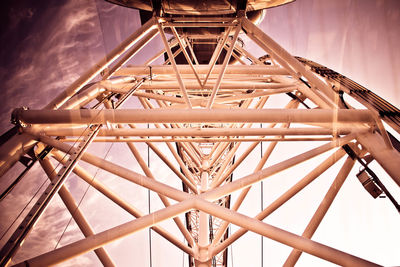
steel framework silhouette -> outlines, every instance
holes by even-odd
[[[19,134],[7,137],[1,148],[0,176],[4,174],[18,161],[28,160],[27,166],[38,161],[50,179],[47,187],[1,250],[1,265],[7,265],[54,196],[58,193],[86,238],[19,263],[15,266],[46,266],[58,263],[93,250],[104,266],[115,266],[104,245],[149,227],[188,255],[190,266],[227,266],[227,247],[249,231],[292,247],[293,251],[281,262],[292,267],[303,252],[343,266],[373,266],[377,264],[311,240],[313,235],[355,163],[359,162],[363,169],[358,176],[366,189],[375,197],[384,193],[399,210],[395,199],[367,165],[375,159],[400,187],[400,163],[399,143],[385,128],[383,121],[396,131],[400,132],[399,110],[360,85],[333,71],[308,60],[292,56],[247,18],[245,5],[228,16],[214,16],[209,14],[173,15],[154,10],[153,16],[125,41],[56,97],[43,110],[15,109],[12,117]],[[298,235],[262,221],[343,157],[347,158],[303,233]],[[95,233],[78,204],[64,183],[73,172],[136,219],[101,232]],[[302,178],[254,217],[238,210],[253,185],[273,175],[325,153],[331,153],[320,164],[301,174]],[[92,165],[156,193],[166,207],[149,213],[138,210],[133,203],[127,202],[87,171],[80,162]],[[123,165],[87,152],[87,147],[106,142],[126,143],[145,175],[135,172]],[[161,181],[146,162],[144,152],[138,148],[137,143],[145,143],[183,184],[179,188]],[[310,146],[309,150],[298,154],[294,151],[280,157],[277,163],[264,166],[279,142],[301,142]],[[127,65],[128,61],[159,34],[165,48],[149,56],[145,65]],[[267,147],[260,158],[246,176],[233,179],[232,174],[262,142]],[[258,58],[244,47],[239,33],[265,51],[266,56]],[[159,224],[166,220],[173,220],[184,239],[169,232]],[[276,95],[286,96],[287,102],[280,107],[268,108],[268,99]],[[342,95],[362,103],[363,109],[354,108]],[[208,57],[201,53],[201,47],[209,43],[213,49]],[[235,224],[240,228],[235,232],[228,232],[229,224]],[[164,65],[153,65],[155,61],[165,55]],[[208,29],[206,33],[197,34],[192,28]],[[169,149],[168,156],[160,147],[162,143]],[[12,190],[12,184],[2,197]],[[246,148],[239,154],[239,146]],[[169,41],[166,34],[174,35]],[[232,198],[234,191],[239,196]]]

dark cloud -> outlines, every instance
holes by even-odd
[[[55,95],[64,89],[80,76],[86,69],[100,61],[110,51],[140,26],[137,10],[128,9],[99,0],[85,1],[44,1],[23,0],[19,1],[5,1],[1,8],[0,38],[2,42],[2,48],[0,52],[0,79],[3,102],[0,108],[0,133],[4,132],[12,126],[9,122],[12,110],[17,107],[26,106],[30,108],[41,108],[53,99]]]
[[[6,43],[1,55],[0,77],[2,84],[2,94],[5,100],[1,108],[1,115],[0,119],[2,132],[8,128],[11,109],[24,105],[33,108],[41,108],[54,97],[54,95],[62,90],[76,79],[89,66],[93,65],[105,55],[102,35],[95,2],[61,1],[49,1],[43,9],[41,1],[25,1],[25,7],[20,0],[18,6],[8,7],[8,19],[2,24],[9,26],[2,29],[1,38]]]

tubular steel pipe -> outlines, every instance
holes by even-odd
[[[193,48],[187,37],[188,36],[185,36],[183,37],[186,45],[189,49],[190,53],[192,57],[195,62],[196,65],[200,65],[199,64],[197,57],[194,52]]]
[[[292,166],[326,151],[333,147],[344,144],[352,140],[355,136],[349,136],[345,138],[336,140],[333,142],[329,143],[305,153],[301,154],[281,163],[277,164],[251,175],[242,178],[236,181],[219,188],[214,189],[201,195],[203,197],[210,200],[214,200],[238,190],[246,187],[273,174],[283,170]],[[113,173],[146,187],[159,192],[162,189],[163,194],[177,200],[182,200],[186,198],[187,194],[176,190],[145,177],[142,176],[126,169],[86,153],[85,153],[81,159],[112,172]],[[66,152],[69,151],[69,146],[52,139],[43,136],[39,138],[44,142],[59,148]]]
[[[220,28],[221,26],[226,27],[232,27],[237,26],[237,23],[228,23],[220,24],[222,23],[203,22],[197,22],[195,23],[163,23],[163,26],[166,27],[188,28],[197,27],[195,28],[202,27],[211,28],[215,27],[216,28]]]
[[[182,41],[179,35],[174,27],[171,28],[171,29],[175,37],[178,41],[179,45],[180,46],[185,57],[187,61],[187,62],[191,68],[200,86],[202,85],[201,81],[199,77],[195,68],[194,67],[189,55],[188,54]],[[189,47],[189,44],[188,45]]]
[[[287,142],[310,141],[331,141],[335,139],[335,137],[313,137],[283,138],[276,137],[270,138],[261,137],[247,138],[210,138],[204,137],[206,138],[153,138],[149,139],[137,138],[97,138],[92,141],[101,143],[106,142],[120,143],[122,142],[141,143],[145,142],[146,143],[150,142],[153,143],[174,143],[178,142],[189,143],[199,143],[234,142],[257,142],[261,141],[266,142],[273,142],[282,141]],[[61,140],[63,142],[76,142],[80,139],[76,138],[66,138]],[[194,164],[198,161],[193,161]]]
[[[236,142],[233,147],[230,148],[228,153],[224,156],[222,164],[218,167],[218,170],[213,178],[213,179],[210,185],[210,188],[214,188],[218,186],[224,182],[225,180],[226,179],[224,175],[224,177],[225,179],[221,179],[222,176],[228,167],[228,164],[232,163],[232,160],[240,146],[242,142]]]
[[[268,216],[299,192],[309,184],[317,178],[330,167],[343,157],[345,155],[345,151],[342,149],[338,150],[329,157],[293,186],[274,201],[254,218],[262,220]],[[214,248],[213,255],[217,254],[224,249],[234,242],[249,230],[242,228],[232,234],[225,240]],[[248,189],[243,190],[234,206],[234,210],[238,209],[246,194],[247,194]]]
[[[37,143],[33,140],[34,137],[26,133],[23,133],[19,135],[15,135],[0,147],[0,178],[24,155]]]
[[[145,214],[138,210],[130,204],[125,201],[110,189],[103,184],[97,180],[84,169],[78,165],[74,168],[73,172],[78,176],[89,184],[120,207],[132,215],[137,218],[144,216]],[[184,244],[174,236],[161,227],[156,225],[152,227],[152,229],[180,249],[190,255],[193,255],[193,250]],[[63,156],[61,152],[57,151],[53,151],[52,153],[55,159],[62,163],[63,160]]]
[[[85,237],[91,236],[95,234],[94,230],[92,228],[74,199],[72,195],[65,185],[62,185],[59,191],[59,194],[62,200],[81,231]],[[110,256],[104,248],[100,247],[95,250],[94,251],[97,256],[103,265],[107,267],[110,266],[116,266]],[[51,181],[55,179],[57,174],[55,171],[55,168],[48,158],[39,161],[45,172]]]
[[[289,72],[285,69],[281,67],[276,66],[260,65],[250,65],[242,66],[232,65],[228,65],[226,69],[226,74],[243,74],[252,76],[257,75],[289,75]],[[115,76],[146,75],[150,74],[150,66],[142,65],[144,66],[134,66],[123,68],[115,72]],[[175,74],[173,67],[170,65],[155,65],[151,67],[151,72],[155,75],[171,75]],[[201,65],[196,65],[196,70],[198,74],[207,74],[210,69],[210,65],[199,64]],[[189,66],[185,65],[176,65],[177,68],[180,74],[193,74],[192,70]],[[210,74],[217,74],[221,71],[222,67],[221,65],[215,65]]]
[[[147,60],[144,64],[144,66],[148,66],[150,65],[162,55],[166,52],[164,47],[163,49],[160,50],[162,51],[157,52],[154,56]],[[178,44],[177,40],[172,40],[170,44],[171,49],[173,48]]]
[[[318,109],[309,110],[289,109],[270,109],[254,110],[232,109],[228,110],[212,109],[213,110],[199,109],[185,110],[185,112],[178,110],[155,109],[149,110],[138,109],[116,110],[30,110],[17,109],[14,113],[17,119],[27,124],[60,124],[64,123],[83,124],[129,123],[265,123],[274,122],[278,123],[282,122],[297,123],[375,123],[370,110],[340,110]]]
[[[101,86],[101,84],[95,83],[83,92],[82,91],[78,94],[72,97],[61,106],[62,109],[77,109],[83,106],[94,99],[95,98],[100,94],[106,90],[106,89]]]
[[[319,128],[313,127],[315,128],[289,128],[285,129],[277,128],[162,128],[158,129],[154,128],[137,128],[133,129],[115,128],[108,129],[104,128],[100,129],[98,136],[115,136],[119,137],[138,136],[188,136],[193,137],[200,136],[204,137],[219,136],[259,136],[304,135],[332,135],[334,132],[341,135],[350,134],[348,133],[354,132],[350,127],[337,129],[337,131],[333,129]],[[86,128],[60,128],[53,127],[40,130],[40,133],[50,136],[80,136]]]
[[[144,216],[134,220],[112,228],[78,241],[72,243],[65,246],[30,259],[15,265],[17,267],[23,267],[27,266],[34,267],[48,266],[56,264],[71,258],[85,253],[131,234],[147,228],[192,209],[194,205],[192,199],[188,199],[188,200],[172,205],[171,206]]]
[[[255,173],[251,174],[220,187],[211,190],[201,195],[203,198],[209,200],[215,200],[232,193],[238,190],[246,188],[270,176],[280,172],[301,163],[319,155],[330,150],[335,147],[342,146],[352,141],[356,137],[352,134],[345,137],[340,138],[328,143],[308,151],[276,164],[269,167],[263,169]]]
[[[178,190],[170,186],[164,184],[123,167],[89,153],[85,152],[82,156],[81,160],[82,160],[93,165],[125,179],[139,185],[158,193],[165,195],[165,196],[174,200],[181,201],[187,198],[188,194],[184,192]],[[43,136],[39,136],[40,141],[56,148],[65,153],[73,154],[76,150],[69,145],[62,143],[57,140]]]
[[[226,29],[225,28],[225,33],[221,33],[221,36],[212,55],[208,65],[210,67],[209,68],[203,82],[203,87],[205,86],[207,82],[209,77],[213,70],[216,66],[216,62],[218,58],[219,58],[222,51],[224,45],[225,45],[228,38],[231,30],[232,28],[230,27]]]
[[[332,142],[297,156],[282,163],[277,164],[254,174],[240,179],[232,183],[226,185],[220,188],[215,189],[203,194],[202,197],[211,200],[217,199],[224,195],[229,194],[236,190],[247,186],[277,172],[292,166],[312,157],[324,152],[337,145],[342,145],[347,142],[348,142],[354,138],[352,135],[345,138],[336,140]],[[119,166],[85,153],[82,158],[82,159],[102,168],[110,171],[122,177],[125,177],[145,187],[151,188],[153,190],[158,191],[162,190],[164,194],[177,200],[182,200],[186,198],[187,194],[186,194],[147,178]],[[62,144],[58,141],[44,137],[39,138],[50,145],[54,145],[59,148],[67,152],[70,146]]]
[[[269,144],[261,159],[255,168],[254,172],[260,171],[271,154],[278,142],[274,141],[269,143]],[[231,167],[227,172],[228,174],[233,172],[236,168],[251,152],[259,142],[257,142],[253,144],[253,147],[249,146],[248,148]],[[244,199],[247,195],[251,188],[249,187],[243,190],[242,190],[233,206],[231,208],[236,211],[238,210]],[[229,223],[225,221],[221,224],[220,228],[215,235],[215,238],[212,245],[218,244],[223,234],[226,230],[229,224]],[[290,101],[287,106],[289,108],[297,108],[299,102]],[[288,129],[289,124],[282,124],[280,130]],[[277,124],[270,124],[268,127],[272,129],[278,129],[273,127]]]
[[[141,156],[139,151],[135,146],[135,145],[131,143],[127,143],[129,148],[139,164],[146,176],[150,178],[155,180],[155,178],[152,173],[150,169],[145,162]],[[174,217],[173,219],[175,223],[189,244],[193,247],[194,243],[193,237],[190,234],[189,230],[185,228],[184,224],[183,223],[180,219],[179,217]],[[158,195],[165,207],[167,207],[171,206],[169,199],[162,195],[162,194],[158,193]]]
[[[274,54],[278,55],[279,58],[283,59],[285,63],[287,63],[296,71],[298,75],[302,75],[309,81],[317,86],[317,88],[323,92],[328,101],[328,104],[333,103],[328,100],[332,101],[334,97],[334,91],[330,88],[326,82],[318,78],[314,73],[307,69],[302,64],[283,48],[277,43],[273,40],[255,25],[248,19],[244,18],[243,21],[243,27],[246,31],[248,36],[252,39],[255,39],[259,42],[268,47]]]
[[[150,31],[137,42],[134,47],[123,56],[120,60],[120,61],[113,65],[111,69],[109,69],[107,73],[103,76],[103,80],[105,80],[109,78],[110,77],[127,62],[133,57],[145,46],[158,34],[158,29],[154,29]]]
[[[355,163],[355,160],[350,157],[348,157],[343,165],[336,178],[329,189],[309,223],[303,233],[302,236],[306,238],[311,239],[311,238],[317,229],[328,210],[340,189]],[[290,254],[283,266],[287,267],[294,266],[299,258],[302,252],[298,250],[294,249]]]
[[[367,134],[357,136],[357,139],[372,155],[377,161],[391,177],[395,181],[398,186],[400,186],[400,154],[397,150],[388,148],[383,139],[379,134],[375,133],[365,133]]]
[[[216,98],[217,92],[224,76],[227,66],[232,54],[234,46],[238,38],[238,36],[241,30],[241,24],[240,24],[235,27],[237,27],[235,33],[232,40],[231,46],[226,53],[221,69],[216,82],[214,85],[211,95],[207,104],[207,109],[211,109],[212,106],[215,98]]]
[[[208,200],[215,200],[241,189],[245,188],[270,176],[305,161],[329,150],[335,147],[345,145],[354,139],[355,135],[351,134],[345,137],[340,138],[296,156],[255,173],[244,177],[220,187],[213,189],[202,194],[202,197]],[[166,196],[175,200],[181,201],[187,198],[188,194],[144,176],[91,154],[85,152],[82,156],[82,160],[87,162],[121,177]],[[59,141],[45,136],[38,136],[39,141],[43,142],[60,150],[66,153],[72,153],[76,150],[70,146]]]
[[[159,22],[157,20],[156,22],[157,26],[162,40],[164,44],[169,59],[171,63],[176,76],[176,78],[179,84],[179,86],[184,97],[186,103],[189,109],[191,109],[192,108],[189,97],[186,90],[185,86],[182,80],[182,78],[176,64],[174,56],[169,45],[163,29]]]
[[[147,142],[146,144],[150,147],[155,154],[169,167],[180,179],[189,185],[193,185],[192,186],[188,186],[190,187],[192,191],[197,193],[197,189],[193,184],[193,180],[194,181],[191,176],[189,177],[184,176],[174,165],[154,144]]]
[[[299,87],[294,84],[286,83],[266,82],[260,81],[244,83],[236,81],[223,81],[220,85],[220,90],[237,90],[241,91],[252,90],[268,90],[268,92],[263,93],[284,93],[294,91]],[[160,81],[154,80],[150,82],[145,83],[141,86],[141,90],[154,90],[177,91],[179,88],[179,84],[175,81]],[[208,85],[201,86],[195,83],[190,80],[186,80],[185,85],[187,90],[200,90],[204,89],[211,90],[213,87],[214,81],[206,83]],[[117,84],[108,87],[105,84],[106,90],[117,93],[125,93],[129,90],[125,89],[131,87],[131,84],[127,83],[123,83],[119,85]],[[168,101],[167,99],[163,99]]]
[[[151,30],[155,27],[155,23],[154,19],[149,19],[143,26],[130,36],[123,42],[119,46],[114,49],[103,59],[87,71],[78,79],[73,83],[64,91],[61,93],[54,99],[44,108],[49,109],[57,109],[76,93],[92,79],[112,63],[121,55],[131,47]]]
[[[188,147],[186,143],[182,143],[180,144],[184,153],[190,158],[194,165],[195,164],[199,169],[201,166],[200,159],[200,155],[195,151],[194,151],[192,147]]]
[[[300,236],[294,234],[284,230],[265,223],[258,220],[209,202],[200,198],[195,198],[195,204],[196,208],[217,217],[235,224],[239,226],[279,242],[306,252],[310,254],[342,266],[380,266],[376,264],[352,255]]]
[[[227,22],[231,22],[231,23],[236,21],[236,18],[228,17],[224,17],[200,16],[197,16],[193,17],[165,17],[161,19],[166,22],[222,22],[220,23]]]

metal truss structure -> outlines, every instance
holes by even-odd
[[[167,16],[157,13],[103,60],[90,69],[42,110],[16,109],[12,115],[19,132],[2,144],[0,174],[4,175],[13,164],[22,159],[39,162],[50,181],[41,196],[1,250],[1,266],[8,263],[55,195],[58,193],[86,238],[30,259],[14,266],[46,266],[58,263],[93,250],[104,266],[115,265],[104,245],[149,227],[188,255],[190,266],[227,266],[227,248],[248,230],[292,247],[293,251],[286,260],[285,266],[293,266],[303,252],[343,266],[375,266],[376,264],[312,240],[313,235],[355,163],[359,161],[365,170],[358,176],[368,191],[377,196],[384,192],[399,208],[396,201],[367,165],[375,159],[400,187],[400,156],[397,140],[384,129],[383,119],[396,131],[400,131],[399,110],[343,76],[312,62],[292,56],[247,18],[244,10],[239,10],[232,16]],[[347,157],[337,176],[303,233],[298,235],[262,221],[343,157]],[[136,218],[128,222],[96,234],[64,183],[72,172]],[[330,156],[303,174],[303,178],[255,216],[238,211],[253,185],[273,175],[318,156],[329,151]],[[80,162],[92,165],[156,193],[165,207],[150,213],[138,210],[133,203],[127,202],[87,171]],[[86,148],[105,142],[126,144],[143,171],[142,175],[117,162],[110,161],[88,152]],[[137,143],[145,143],[174,174],[183,186],[176,187],[161,181],[147,164]],[[125,64],[158,34],[162,39],[165,49],[150,56],[146,65],[129,65]],[[293,152],[281,155],[277,163],[265,165],[279,142],[300,142],[310,147],[307,151],[297,154]],[[261,143],[267,146],[261,158],[244,177],[235,177],[231,175]],[[266,57],[257,58],[243,46],[238,34],[244,34],[248,40],[265,51]],[[212,42],[214,50],[208,58],[196,54],[196,47]],[[176,236],[159,225],[166,220],[173,220],[182,235]],[[280,94],[287,102],[279,107],[270,108],[268,99]],[[218,29],[202,35],[187,34],[183,29],[195,28]],[[343,95],[351,96],[366,107],[359,110],[344,100]],[[153,61],[166,55],[164,65],[152,65]],[[230,223],[240,227],[236,232],[227,232]],[[169,42],[165,33],[175,36]],[[160,146],[168,147],[170,157]],[[235,191],[239,196],[231,198]]]

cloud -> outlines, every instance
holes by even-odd
[[[0,71],[0,75],[3,85],[3,95],[7,100],[1,108],[0,120],[2,133],[8,128],[7,123],[10,118],[10,114],[13,108],[23,106],[34,108],[41,108],[76,79],[88,68],[104,57],[105,53],[102,40],[103,40],[97,15],[96,3],[90,2],[69,1],[61,6],[49,6],[34,17],[28,25],[29,29],[20,29],[27,25],[19,22],[23,19],[32,18],[35,9],[31,8],[27,11],[13,17],[12,25],[3,36],[12,36],[14,31],[23,30],[24,34],[13,44],[8,44],[9,50],[4,63]]]
[[[22,21],[30,21],[36,11],[36,9],[31,7],[23,7],[21,8],[11,8],[8,15],[9,23],[8,27],[11,29],[13,29],[17,28]]]

